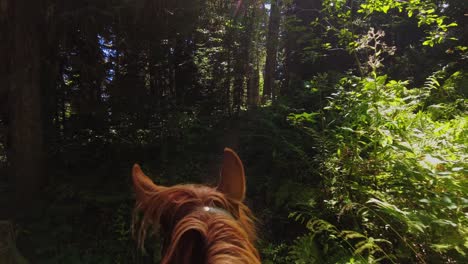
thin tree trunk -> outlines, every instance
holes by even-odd
[[[258,106],[259,100],[259,74],[257,65],[250,65],[249,67],[248,82],[247,86],[248,92],[248,108],[250,109],[254,109]]]
[[[251,65],[252,40],[253,42],[254,31],[255,13],[256,7],[252,5],[251,9],[251,13],[245,15],[243,23],[245,24],[245,32],[238,32],[238,34],[240,45],[238,52],[234,70],[235,70],[234,89],[233,100],[233,104],[235,109],[235,113],[237,116],[240,112],[241,107],[245,104],[245,91],[249,84],[249,79],[251,79],[253,75],[253,70],[250,70]],[[248,99],[248,93],[247,96]]]
[[[259,102],[259,83],[260,79],[259,72],[259,56],[258,47],[256,44],[258,41],[258,30],[257,26],[258,24],[257,20],[259,15],[259,9],[257,5],[253,5],[252,17],[250,25],[251,37],[252,41],[250,41],[248,49],[249,49],[248,60],[249,60],[247,72],[247,104],[249,109],[254,109],[258,106]]]
[[[275,78],[275,72],[277,65],[277,55],[279,38],[280,16],[280,0],[272,0],[271,5],[266,48],[266,57],[265,70],[264,85],[262,101],[264,103],[270,99],[274,100]]]
[[[231,96],[231,92],[232,74],[235,72],[231,69],[233,68],[232,63],[232,45],[231,41],[233,33],[233,29],[228,29],[223,46],[225,57],[226,65],[225,78],[223,83],[224,91],[223,97],[224,97],[223,103],[225,108],[225,112],[230,116],[232,112]]]
[[[58,104],[58,96],[59,92],[57,89],[58,81],[60,77],[60,68],[59,47],[57,35],[57,20],[56,22],[57,14],[56,11],[48,16],[47,27],[47,38],[41,42],[42,46],[40,50],[44,52],[44,60],[42,60],[41,75],[41,86],[43,110],[42,114],[45,148],[46,153],[49,147],[49,146],[59,138],[59,134],[60,128],[57,108]]]

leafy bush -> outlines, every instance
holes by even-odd
[[[352,76],[343,78],[337,86],[337,91],[330,97],[324,118],[329,125],[323,133],[330,139],[330,150],[321,157],[326,168],[323,172],[324,198],[316,206],[329,212],[318,217],[334,215],[329,223],[315,218],[308,221],[307,225],[312,234],[326,233],[331,237],[338,238],[346,242],[346,248],[351,250],[350,258],[364,259],[371,264],[385,259],[390,262],[413,261],[424,263],[429,260],[439,262],[462,261],[468,250],[468,222],[466,212],[468,201],[465,195],[468,190],[467,172],[468,120],[466,113],[466,100],[452,93],[452,101],[440,103],[437,99],[439,94],[455,89],[452,81],[464,73],[455,72],[443,83],[439,82],[434,75],[428,78],[425,87],[408,89],[407,82],[388,80],[386,76],[363,78]],[[340,227],[350,229],[340,231]]]

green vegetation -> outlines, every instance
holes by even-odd
[[[0,219],[15,219],[18,251],[33,263],[159,263],[161,242],[156,236],[146,243],[146,252],[138,251],[131,232],[131,215],[134,201],[130,178],[130,167],[137,162],[159,183],[169,185],[188,182],[216,183],[221,150],[226,146],[234,148],[244,162],[247,178],[247,203],[258,218],[259,246],[263,263],[467,263],[468,255],[468,21],[466,0],[299,0],[231,1],[209,0],[185,1],[39,1],[30,7],[26,0],[8,0],[0,8],[0,53],[0,79],[4,86],[0,85]]]
[[[307,210],[295,212],[290,216],[304,221],[310,232],[309,236],[314,237],[329,248],[326,253],[331,254],[338,263],[354,260],[360,263],[376,263],[384,260],[393,263],[418,261],[423,262],[446,263],[452,261],[461,261],[465,258],[468,242],[467,238],[466,195],[468,184],[466,176],[467,154],[467,129],[466,102],[453,92],[452,79],[459,77],[460,72],[456,72],[441,83],[431,76],[423,88],[406,89],[407,82],[390,80],[385,76],[359,78],[350,76],[341,79],[323,114],[316,118],[322,118],[327,125],[320,134],[328,146],[318,157],[322,162],[322,192]],[[454,101],[448,104],[435,99],[442,90],[447,95],[452,94]],[[319,218],[316,213],[317,209],[322,212]],[[293,247],[303,247],[302,243]]]

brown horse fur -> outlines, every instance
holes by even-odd
[[[136,203],[134,215],[134,228],[137,232],[137,239],[139,246],[143,248],[147,230],[151,228],[162,231],[165,240],[161,264],[183,264],[187,263],[232,264],[242,263],[251,264],[261,263],[258,252],[254,246],[256,236],[252,212],[242,203],[245,196],[245,179],[243,165],[236,153],[226,147],[224,151],[224,156],[219,185],[215,188],[199,185],[178,185],[171,187],[158,186],[145,176],[137,164],[133,169],[133,180],[136,196]],[[139,211],[143,213],[140,221],[136,220]]]

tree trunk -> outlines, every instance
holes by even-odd
[[[253,80],[253,69],[251,69],[252,65],[252,51],[253,47],[252,42],[254,41],[255,27],[256,6],[252,5],[246,13],[243,23],[246,29],[241,32],[236,32],[239,39],[240,46],[238,50],[234,71],[235,71],[234,86],[233,103],[236,116],[240,113],[241,107],[245,105],[245,89],[248,92],[253,90],[253,86],[249,88],[249,80]],[[249,94],[247,92],[247,99],[249,98]]]
[[[40,49],[43,36],[44,1],[39,0],[35,1],[19,0],[10,0],[9,3],[12,7],[13,17],[12,30],[14,45],[11,61],[11,70],[12,74],[10,85],[11,107],[10,111],[11,129],[11,157],[8,157],[11,163],[14,180],[16,199],[15,207],[20,214],[27,213],[33,202],[38,196],[45,181],[43,170],[43,158],[44,158],[40,83],[41,55]]]
[[[233,75],[234,74],[233,67],[233,50],[232,46],[233,32],[233,28],[228,28],[227,32],[225,36],[225,40],[223,43],[224,57],[225,55],[224,61],[226,61],[226,70],[225,68],[223,87],[224,87],[223,100],[224,109],[226,114],[230,116],[232,112],[231,95],[231,90]]]
[[[248,107],[249,109],[253,109],[257,108],[259,101],[259,74],[257,64],[255,66],[251,65],[249,67],[248,79],[247,83],[248,97]]]
[[[257,25],[260,23],[256,21],[259,19],[259,12],[260,10],[256,4],[252,8],[252,16],[251,21],[249,26],[251,34],[251,41],[249,41],[248,46],[249,53],[248,55],[247,84],[247,103],[248,109],[254,109],[258,106],[259,102],[259,84],[260,80],[259,71],[259,57],[260,57],[257,42],[258,44],[258,29]]]
[[[0,63],[0,85],[0,156],[5,155],[4,150],[6,153],[8,146],[7,148],[8,120],[8,99],[9,87],[10,67],[9,63],[10,59],[11,39],[11,34],[9,34],[9,17],[8,6],[4,6],[2,0],[0,0]],[[4,175],[0,172],[0,181]],[[0,171],[2,166],[5,164],[0,164]]]
[[[58,114],[58,95],[59,97],[58,84],[59,78],[62,78],[61,71],[61,67],[59,53],[59,41],[57,32],[59,24],[57,21],[58,15],[57,8],[54,8],[53,12],[50,13],[46,21],[47,35],[41,43],[42,44],[41,49],[42,58],[41,62],[42,64],[40,73],[41,77],[42,109],[42,119],[44,138],[44,149],[46,153],[50,148],[60,137],[60,124]]]
[[[265,103],[269,99],[274,99],[275,72],[277,65],[277,55],[279,38],[280,16],[280,0],[271,0],[271,6],[269,22],[267,39],[266,48],[266,57],[265,70],[264,85],[262,102]]]

